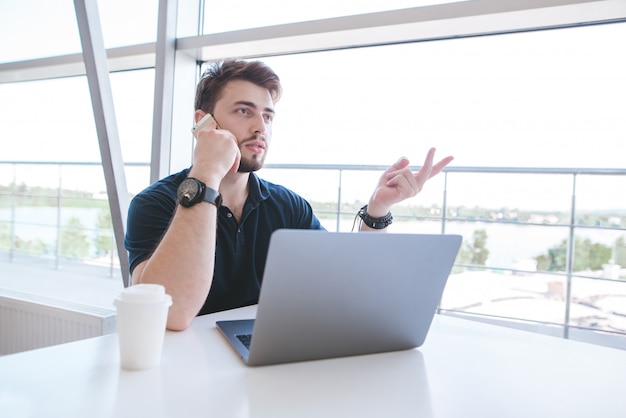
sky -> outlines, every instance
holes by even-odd
[[[274,132],[267,163],[390,165],[401,156],[408,156],[413,165],[421,165],[428,147],[436,146],[439,156],[454,155],[454,166],[625,168],[626,145],[626,61],[626,23],[600,26],[358,49],[267,58],[266,62],[280,75],[285,94],[277,105]],[[99,152],[85,78],[0,85],[0,160],[73,161],[99,161]],[[124,161],[145,162],[150,158],[151,119],[154,75],[153,69],[110,75]],[[0,12],[0,35],[8,40],[7,31],[17,31],[26,47],[19,48],[20,42],[3,44],[0,60],[28,58],[17,54],[27,54],[44,46],[49,53],[68,53],[80,48],[75,27],[55,24],[56,19],[36,19],[27,32],[16,23],[33,7],[3,2]],[[154,0],[129,2],[128,17],[121,17],[117,27],[126,28],[134,16],[136,23],[132,42],[142,42],[155,23]],[[106,44],[120,44],[123,30],[107,30],[115,20],[115,1],[100,2]],[[72,2],[43,2],[40,13],[63,15],[69,22],[73,17]],[[553,181],[535,181],[528,199],[550,201]],[[517,190],[526,194],[524,180],[499,175],[503,190]],[[626,195],[622,180],[601,196],[616,198]],[[473,188],[461,183],[458,192],[471,199]],[[145,180],[128,179],[130,188],[138,190]],[[263,23],[278,23],[281,17],[275,14]],[[369,193],[374,177],[358,193]],[[364,12],[376,2],[361,2]],[[593,193],[598,184],[590,180],[588,188]],[[487,192],[480,194],[481,202],[490,197]],[[50,43],[43,34],[54,33]],[[229,13],[225,5],[221,13]]]

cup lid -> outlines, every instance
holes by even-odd
[[[170,298],[170,296],[165,294],[165,287],[158,284],[137,284],[123,289],[117,299],[121,301],[144,302],[160,302]]]

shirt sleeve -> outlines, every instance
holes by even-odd
[[[127,229],[125,237],[125,246],[129,254],[129,261],[131,274],[137,265],[151,256],[167,229],[176,207],[176,201],[174,196],[166,191],[157,189],[150,189],[135,196],[130,203],[127,221]]]
[[[325,230],[321,223],[315,214],[309,202],[299,195],[291,191],[288,191],[291,202],[291,206],[293,211],[293,218],[295,222],[294,228],[301,229],[306,229]]]
[[[307,208],[304,213],[305,215],[303,220],[305,226],[301,229],[306,229],[325,230],[321,223],[317,217],[314,213],[313,209],[307,201],[303,199],[304,202]]]

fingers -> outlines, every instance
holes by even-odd
[[[452,156],[445,157],[434,165],[433,162],[436,149],[430,148],[427,154],[422,167],[415,173],[410,170],[409,166],[409,160],[404,157],[401,158],[386,171],[387,186],[392,187],[399,185],[401,178],[406,179],[406,186],[413,189],[414,193],[418,193],[423,187],[427,180],[438,174],[453,160]]]
[[[201,173],[196,177],[203,178],[216,178],[220,181],[230,172],[234,173],[238,172],[241,156],[236,137],[229,130],[211,129],[208,125],[199,132],[193,155],[193,163],[194,169],[197,173]]]
[[[388,180],[389,180],[396,176],[402,170],[409,166],[409,161],[406,157],[402,157],[397,161],[384,172],[384,177]]]
[[[194,136],[195,136],[198,141],[202,138],[206,138],[210,133],[212,131],[219,129],[217,122],[213,119],[210,120],[212,121],[203,123],[197,126],[194,131]]]
[[[404,169],[403,171],[398,173],[386,183],[386,187],[394,188],[400,190],[406,190],[408,195],[413,196],[419,192],[419,187],[418,183],[409,169],[407,173]]]
[[[436,151],[436,148],[430,148],[427,154],[424,164],[417,174],[416,176],[423,177],[424,181],[431,178],[442,171],[455,157],[448,156],[433,165],[434,156]]]
[[[435,148],[431,148],[427,154],[423,166],[415,173],[409,168],[409,160],[404,157],[401,158],[388,169],[384,173],[381,177],[376,189],[370,200],[370,204],[372,208],[376,207],[380,213],[386,213],[392,205],[414,196],[420,192],[428,180],[443,170],[454,158],[450,156],[446,157],[434,164],[433,163],[435,152]]]
[[[452,161],[453,161],[454,157],[450,156],[448,156],[443,159],[433,166],[431,172],[431,177],[439,173]]]

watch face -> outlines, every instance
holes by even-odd
[[[197,202],[201,186],[198,180],[190,178],[186,178],[180,185],[178,189],[178,200],[181,205],[185,207],[191,206]]]

